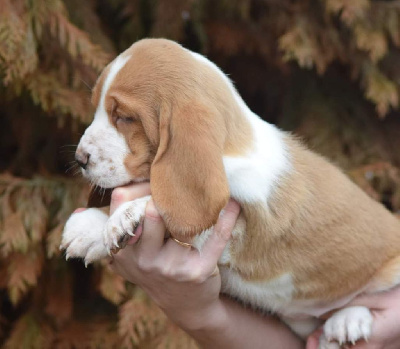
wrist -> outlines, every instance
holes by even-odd
[[[228,317],[226,308],[223,299],[218,298],[213,304],[207,307],[197,311],[185,310],[184,311],[185,316],[176,316],[179,314],[175,314],[175,316],[171,316],[171,314],[167,314],[180,328],[192,335],[196,333],[212,332],[217,331],[221,331],[226,325]]]

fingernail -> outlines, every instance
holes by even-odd
[[[240,210],[241,208],[239,203],[235,200],[231,198],[228,202],[224,210],[227,211],[227,210],[230,211],[237,213],[235,212],[240,212]]]

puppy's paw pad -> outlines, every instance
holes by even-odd
[[[368,308],[360,306],[351,307],[345,308],[333,314],[326,322],[324,326],[324,333],[326,338],[330,341],[336,341],[342,344],[347,342],[354,343],[361,339],[368,339],[371,334],[373,318]]]
[[[104,230],[104,243],[109,253],[118,251],[119,249],[124,248],[128,240],[135,235],[134,233],[136,229],[142,221],[144,216],[146,205],[151,196],[147,196],[142,198],[122,204],[113,214],[109,219]]]

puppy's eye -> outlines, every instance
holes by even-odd
[[[115,123],[118,124],[130,124],[134,122],[136,120],[133,117],[129,116],[117,116],[116,114],[115,119]]]

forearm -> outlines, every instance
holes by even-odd
[[[263,316],[251,310],[245,308],[239,304],[227,298],[222,298],[218,307],[208,318],[205,324],[198,323],[194,325],[187,323],[181,327],[203,347],[209,349],[217,348],[218,349],[228,348],[233,349],[238,348],[265,348],[269,349],[294,348],[304,348],[304,343],[297,337],[282,323],[277,319],[271,316]]]

